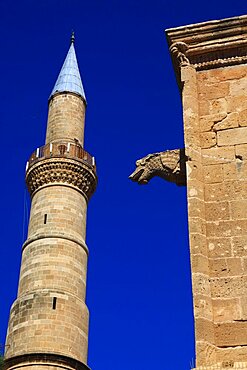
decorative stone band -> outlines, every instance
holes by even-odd
[[[33,353],[13,357],[11,358],[5,359],[3,369],[4,370],[16,369],[20,367],[24,367],[24,366],[28,369],[29,365],[33,370],[34,366],[46,366],[57,367],[70,370],[91,370],[88,366],[81,362],[73,358],[68,357],[63,355],[51,353]]]
[[[202,55],[198,54],[194,54],[194,51],[186,44],[182,42],[178,42],[170,45],[170,50],[174,64],[175,64],[176,68],[191,65],[197,70],[204,70],[221,67],[247,63],[247,47],[241,48],[237,48],[230,50],[217,50],[213,51],[209,49],[207,54],[205,51]]]
[[[72,187],[79,191],[89,200],[96,188],[97,182],[97,177],[94,168],[84,162],[78,160],[65,158],[53,158],[49,159],[45,158],[41,158],[26,171],[26,183],[31,196],[37,191],[44,187],[48,186],[61,184]]]
[[[246,36],[247,24],[247,16],[243,16],[241,17],[212,21],[174,28],[166,30],[168,42],[175,69],[179,70],[182,66],[191,65],[197,70],[202,70],[231,65],[242,64],[247,62],[247,40]]]
[[[43,239],[50,239],[48,238],[62,239],[70,241],[75,243],[84,249],[88,256],[89,253],[88,248],[84,241],[74,238],[66,236],[66,235],[60,233],[49,234],[41,233],[39,234],[27,239],[24,243],[22,247],[22,252],[30,243]]]

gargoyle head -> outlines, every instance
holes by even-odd
[[[163,166],[162,165],[160,157],[160,153],[153,153],[155,154],[150,154],[136,161],[136,169],[129,177],[132,181],[137,182],[140,184],[147,184],[150,179],[157,175],[158,175],[159,171],[161,171]]]
[[[129,177],[132,181],[136,181],[140,184],[148,184],[149,180],[156,176],[160,177],[170,182],[173,182],[180,186],[186,185],[186,173],[185,164],[186,158],[184,149],[175,149],[173,150],[167,150],[163,152],[158,153],[150,154],[136,162],[136,169]]]

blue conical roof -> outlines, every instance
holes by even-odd
[[[74,46],[74,42],[72,41],[68,52],[60,72],[54,87],[50,96],[50,98],[57,92],[72,92],[76,93],[82,97],[86,102],[86,99],[79,70]]]

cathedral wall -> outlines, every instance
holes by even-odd
[[[195,323],[196,353],[197,363],[201,364],[212,363],[216,362],[216,357],[214,341],[214,336],[213,315],[211,293],[209,275],[209,266],[206,233],[206,219],[204,199],[204,189],[203,166],[201,159],[200,130],[200,119],[198,99],[197,78],[195,69],[190,66],[182,68],[181,75],[181,79],[183,83],[183,92],[182,96],[184,128],[185,150],[188,160],[186,164],[187,180],[188,219],[190,246],[191,269],[192,273],[193,302]]]
[[[197,72],[197,83],[200,119],[200,142],[202,158],[205,206],[206,233],[214,325],[214,336],[217,349],[217,360],[222,361],[230,357],[234,361],[247,361],[247,355],[247,339],[246,335],[247,325],[246,299],[247,293],[247,160],[247,65],[241,65],[224,68],[219,68],[206,71]]]

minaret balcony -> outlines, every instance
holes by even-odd
[[[79,144],[75,143],[62,141],[63,142],[55,142],[47,144],[37,149],[32,153],[26,166],[26,182],[29,191],[32,197],[36,191],[46,186],[62,184],[73,187],[81,192],[86,198],[88,200],[95,190],[97,183],[96,167],[94,158],[82,148]]]
[[[26,167],[26,171],[34,164],[41,159],[56,158],[70,158],[74,159],[79,160],[90,166],[92,169],[96,170],[95,158],[83,149],[79,144],[75,144],[70,142],[66,142],[58,142],[50,143],[36,149],[31,155],[27,163]]]

